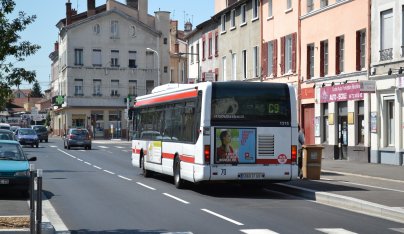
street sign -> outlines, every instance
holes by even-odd
[[[213,82],[215,81],[215,73],[211,72],[206,72],[205,75],[205,81],[206,81],[210,82],[208,81]]]

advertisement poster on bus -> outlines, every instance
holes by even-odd
[[[148,147],[147,156],[146,158],[148,162],[159,163],[159,165],[162,161],[161,157],[162,153],[162,142],[160,141],[150,141]]]
[[[256,159],[256,129],[237,128],[232,128],[230,129],[215,129],[215,163],[255,163]]]

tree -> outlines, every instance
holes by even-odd
[[[32,88],[30,93],[30,97],[39,97],[37,98],[43,97],[43,95],[41,89],[41,88],[38,81],[35,81]]]
[[[15,8],[15,4],[13,0],[0,0],[0,110],[4,110],[6,104],[12,97],[12,92],[11,87],[21,85],[24,80],[30,84],[36,80],[36,72],[26,70],[25,68],[17,67],[15,65],[25,60],[25,58],[36,53],[40,49],[40,45],[33,44],[28,41],[21,41],[19,33],[27,28],[25,27],[35,21],[36,15],[28,16],[23,12],[19,12],[17,17],[13,19],[9,19],[7,16],[13,12]]]

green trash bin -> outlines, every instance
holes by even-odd
[[[302,146],[303,154],[303,165],[302,163],[303,178],[309,179],[312,180],[320,180],[321,168],[322,151],[324,147],[321,145],[304,145]]]

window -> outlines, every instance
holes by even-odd
[[[99,35],[100,33],[100,25],[99,24],[95,24],[93,27],[93,32],[95,35]]]
[[[401,52],[401,56],[404,57],[404,6],[402,6],[402,25],[401,23],[402,27],[401,25],[402,29],[401,27],[402,35]]]
[[[225,81],[227,80],[226,71],[227,73],[226,68],[226,56],[222,57],[222,72],[223,80]]]
[[[136,60],[137,54],[137,52],[135,51],[129,51],[129,68],[137,68]]]
[[[83,49],[75,49],[75,58],[74,65],[82,66],[83,64]]]
[[[340,74],[340,73],[344,72],[344,36],[341,36],[336,38],[336,74]]]
[[[274,45],[273,41],[269,42],[268,43],[268,52],[267,67],[268,71],[267,69],[267,75],[270,76],[273,74],[273,59]]]
[[[207,58],[205,56],[206,48],[206,40],[203,36],[202,41],[202,59],[203,61]]]
[[[243,79],[247,79],[247,52],[248,51],[244,50],[242,52],[242,63],[243,75]]]
[[[119,22],[116,20],[112,20],[111,23],[111,38],[114,39],[119,38]]]
[[[209,34],[208,45],[208,56],[210,60],[212,58],[213,48],[213,41],[212,36],[213,35]]]
[[[295,72],[295,54],[296,50],[295,41],[296,34],[291,34],[285,37],[282,37],[282,60],[281,64],[282,70],[282,74]]]
[[[122,120],[120,118],[121,114],[120,111],[115,111],[115,110],[113,111],[109,111],[109,115],[108,120],[111,121],[118,121]]]
[[[218,32],[216,30],[215,35],[215,57],[217,57],[218,56],[219,46]]]
[[[268,0],[268,16],[269,18],[273,16],[273,9],[272,11],[273,7],[272,0]]]
[[[320,42],[320,77],[324,77],[324,76],[328,75],[328,40],[326,40]]]
[[[111,50],[111,67],[119,67],[119,51],[117,50]]]
[[[231,11],[230,18],[230,24],[231,28],[235,28],[236,26],[236,21],[235,23],[236,17],[236,9],[234,9]]]
[[[356,34],[356,70],[359,71],[366,67],[365,66],[366,46],[366,31],[364,30],[360,31],[357,31]]]
[[[154,87],[154,81],[152,80],[147,80],[146,83],[146,94],[150,94],[152,90]]]
[[[246,24],[246,4],[243,4],[240,9],[241,10],[240,14],[241,18],[241,25]]]
[[[307,47],[307,79],[310,79],[314,77],[314,44],[309,44]]]
[[[133,96],[137,96],[137,81],[135,80],[129,80],[128,91],[128,95]]]
[[[163,42],[165,45],[168,43],[168,39],[166,38],[165,39],[164,37]]]
[[[320,0],[320,7],[322,8],[328,6],[328,0]]]
[[[74,96],[83,96],[83,80],[81,79],[75,79],[74,82],[74,89],[75,91]]]
[[[287,9],[291,9],[292,7],[292,0],[286,0],[287,6],[286,10]]]
[[[190,52],[191,50],[189,57],[190,55],[190,63],[193,64],[194,62],[194,48],[193,44],[190,48]]]
[[[381,23],[381,30],[380,39],[381,43],[380,48],[380,59],[381,61],[390,60],[393,58],[393,30],[394,26],[393,19],[393,10],[389,10],[381,12],[381,17],[380,15]]]
[[[357,104],[357,119],[356,124],[358,140],[357,138],[357,144],[364,144],[364,137],[365,133],[364,132],[365,128],[364,117],[364,101],[358,101]]]
[[[307,13],[308,13],[314,10],[314,4],[313,0],[307,0]]]
[[[322,124],[323,128],[322,141],[324,142],[328,142],[329,136],[329,126],[328,117],[329,113],[328,108],[328,103],[323,103],[322,106]]]
[[[92,62],[93,66],[100,66],[98,67],[102,66],[101,55],[101,50],[99,49],[93,49],[92,56]]]
[[[119,93],[119,80],[111,80],[111,96],[120,96]]]
[[[386,113],[386,124],[385,133],[387,137],[386,140],[386,146],[394,146],[395,140],[395,125],[394,127],[395,117],[394,113],[395,111],[395,105],[394,100],[386,100],[384,104],[386,105],[386,109],[385,107]]]
[[[136,37],[136,26],[135,25],[131,25],[129,28],[129,36],[133,38]]]
[[[163,72],[166,73],[168,72],[168,67],[166,66],[163,67]]]
[[[252,19],[254,20],[258,18],[258,0],[253,0],[252,3]]]
[[[101,91],[101,80],[99,80],[95,79],[94,81],[93,79],[93,96],[102,96]]]
[[[258,46],[254,46],[256,47],[253,47],[253,77],[255,78],[259,76],[259,57],[258,59],[259,54],[258,50]]]
[[[224,13],[221,17],[221,31],[224,32],[226,31],[226,16]]]
[[[237,62],[236,53],[233,53],[232,56],[232,80],[237,80]]]
[[[199,41],[196,46],[197,62],[198,61],[199,63],[200,53],[199,55],[200,49],[199,48],[200,46]]]

